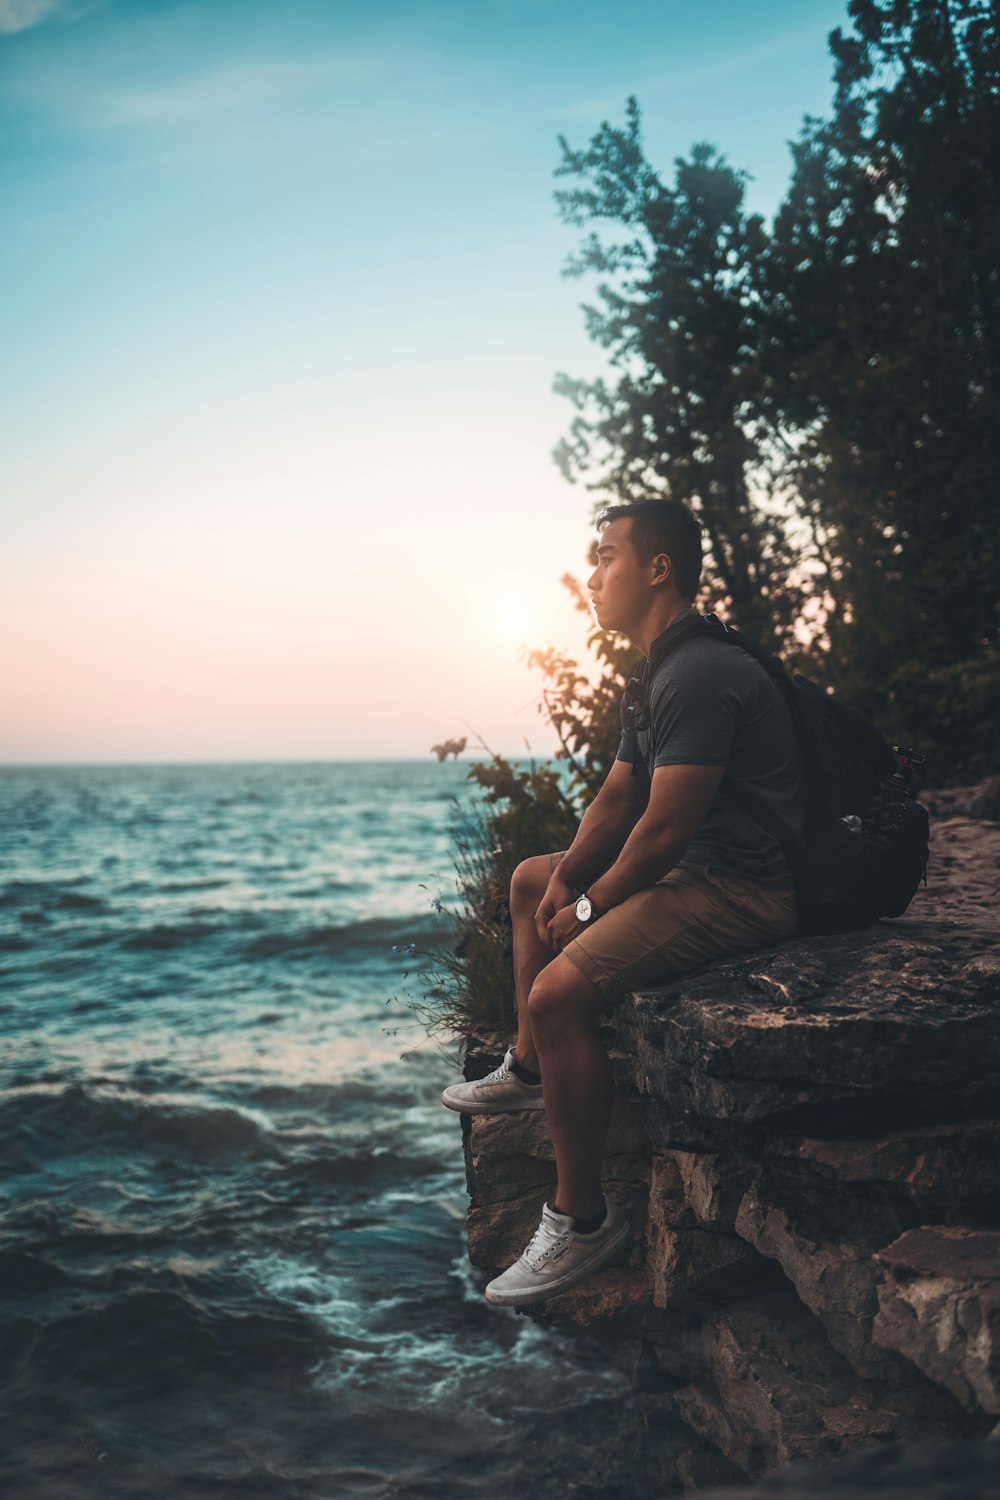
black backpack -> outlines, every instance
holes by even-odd
[[[768,655],[716,617],[693,614],[681,618],[653,643],[645,680],[664,660],[689,639],[712,637],[729,642],[754,657],[777,686],[790,706],[800,748],[806,795],[806,844],[797,846],[784,826],[747,786],[731,781],[723,782],[731,799],[779,843],[793,871],[800,916],[800,934],[836,933],[862,927],[881,917],[902,916],[926,873],[929,848],[929,819],[926,809],[916,801],[923,758],[911,750],[893,749],[865,716],[837,700],[800,675],[791,678],[777,658]]]

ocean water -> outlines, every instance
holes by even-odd
[[[605,1347],[487,1306],[464,1249],[465,1192],[459,1120],[439,1105],[439,1090],[458,1075],[399,1003],[408,945],[424,945],[442,930],[433,901],[454,901],[451,832],[457,799],[471,799],[463,766],[425,762],[0,769],[0,1490],[10,1500],[75,1500],[79,1497],[437,1497],[520,1497],[532,1485],[557,1498],[649,1495],[644,1399]]]

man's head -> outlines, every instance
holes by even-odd
[[[691,604],[698,592],[702,562],[701,523],[682,501],[657,499],[609,507],[599,518],[598,565],[588,582],[601,627],[622,632],[640,644],[645,636],[658,633],[683,608]]]

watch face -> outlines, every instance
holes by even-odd
[[[590,919],[592,912],[592,908],[590,900],[585,896],[581,896],[578,901],[576,907],[576,914],[578,921],[585,922]]]

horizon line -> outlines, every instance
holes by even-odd
[[[428,762],[446,765],[430,752],[426,755],[293,757],[230,757],[173,759],[73,760],[51,759],[23,760],[0,760],[0,770],[55,768],[176,767],[187,766],[274,765],[414,764]],[[450,759],[456,764],[478,763],[499,757],[506,760],[548,760],[558,758],[557,753],[511,752],[498,751],[495,756],[490,753],[473,753]]]

